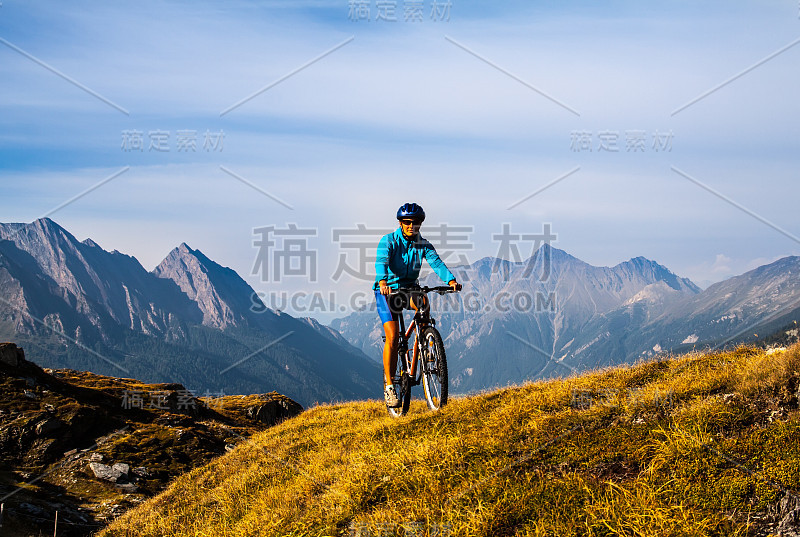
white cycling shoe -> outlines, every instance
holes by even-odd
[[[396,408],[400,406],[400,402],[397,396],[394,385],[387,385],[385,389],[384,393],[386,405],[391,408]]]

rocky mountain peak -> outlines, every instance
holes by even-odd
[[[60,330],[79,340],[90,332],[102,339],[117,325],[148,334],[164,334],[170,330],[169,315],[176,312],[189,319],[199,318],[199,312],[189,300],[181,295],[175,286],[155,278],[133,257],[117,252],[108,252],[90,239],[80,242],[71,234],[49,218],[43,218],[28,224],[0,224],[0,239],[8,240],[0,251],[0,257],[7,257],[9,284],[8,293],[17,307],[13,315],[18,316],[17,329],[29,333],[35,328],[28,319],[48,317]]]
[[[106,251],[91,240],[80,242],[49,219],[26,224],[0,224],[0,318],[6,339],[13,334],[16,340],[33,349],[32,357],[46,365],[88,368],[100,372],[123,373],[148,380],[174,379],[194,388],[231,393],[259,393],[278,386],[305,402],[363,398],[372,393],[375,366],[348,344],[286,314],[279,316],[265,307],[254,308],[254,290],[230,268],[221,266],[183,242],[152,272],[146,271],[136,259],[123,253]],[[0,350],[0,367],[16,362]],[[252,358],[239,364],[235,361],[250,354]]]
[[[687,291],[693,294],[700,292],[700,288],[688,279],[679,277],[667,268],[655,261],[646,258],[642,256],[638,256],[620,264],[614,268],[628,275],[637,275],[653,282],[663,282],[675,291]]]
[[[172,250],[162,262],[154,269],[153,274],[160,278],[172,280],[186,296],[197,304],[203,315],[203,325],[221,329],[241,323],[249,309],[251,298],[255,291],[230,268],[221,266],[204,255],[201,251],[193,249],[184,242]]]

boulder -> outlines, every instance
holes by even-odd
[[[97,462],[90,462],[89,466],[96,478],[114,483],[117,483],[118,480],[123,481],[127,481],[124,476],[123,472],[114,467]]]
[[[23,349],[19,348],[13,343],[0,343],[0,363],[2,363],[14,367],[18,367],[21,363],[25,361]]]
[[[128,464],[124,463],[116,463],[112,465],[112,469],[115,470],[119,471],[120,473],[126,477],[128,476],[130,471],[130,467]]]
[[[277,397],[264,403],[247,408],[246,415],[253,420],[272,426],[284,420],[300,414],[303,410],[302,406],[287,398]]]
[[[96,478],[110,482],[120,486],[129,484],[130,480],[129,476],[130,470],[129,464],[123,463],[115,463],[111,466],[97,462],[89,462],[89,466]]]

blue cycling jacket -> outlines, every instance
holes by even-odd
[[[410,286],[416,283],[422,266],[422,259],[425,258],[436,274],[446,283],[456,279],[438,255],[431,243],[419,235],[414,239],[408,239],[403,235],[402,230],[399,228],[393,232],[382,237],[379,242],[376,261],[376,279],[372,289],[378,290],[380,280],[386,280],[387,284],[393,289]]]

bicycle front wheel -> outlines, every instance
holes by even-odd
[[[448,373],[444,346],[440,333],[433,327],[428,327],[423,330],[420,338],[424,393],[429,408],[436,411],[447,403],[448,395]]]

